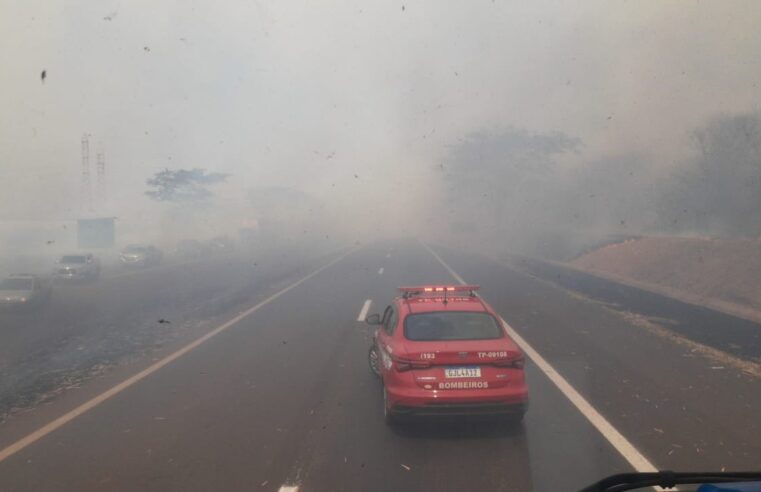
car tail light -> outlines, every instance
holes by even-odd
[[[517,369],[523,369],[525,364],[525,357],[521,354],[517,354],[510,358],[505,359],[493,362],[496,367],[507,367]]]
[[[413,360],[397,357],[393,357],[394,364],[397,371],[402,372],[407,371],[413,369],[425,369],[431,367],[431,363],[426,361]]]

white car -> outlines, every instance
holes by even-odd
[[[57,263],[53,275],[56,280],[94,280],[99,277],[101,268],[99,260],[89,253],[83,254],[75,254],[65,255],[60,258]]]
[[[37,307],[42,305],[49,300],[51,293],[50,282],[43,278],[35,275],[21,274],[16,274],[0,280],[0,308],[7,309],[20,309]]]
[[[162,259],[162,252],[152,245],[128,245],[122,252],[120,256],[121,263],[126,266],[145,267],[160,263]]]

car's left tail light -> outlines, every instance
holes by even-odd
[[[431,363],[426,361],[413,360],[400,357],[392,357],[394,365],[397,371],[402,372],[414,369],[425,369],[431,367]]]

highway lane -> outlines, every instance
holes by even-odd
[[[379,383],[367,372],[366,353],[372,330],[359,324],[354,336],[353,350],[346,353],[347,361],[336,376],[340,382],[330,386],[331,392],[328,397],[331,402],[307,438],[286,482],[302,484],[302,490],[571,490],[613,470],[630,470],[629,466],[615,451],[532,365],[528,365],[528,379],[531,390],[531,406],[523,428],[503,429],[488,423],[447,421],[390,429],[382,422],[382,399]],[[426,250],[416,244],[389,247],[390,259],[384,259],[383,248],[366,261],[369,273],[384,266],[384,276],[368,275],[366,288],[354,301],[355,309],[361,309],[363,297],[375,302],[369,312],[381,312],[395,294],[398,286],[425,283],[453,283],[451,276]]]
[[[477,279],[483,286],[486,297],[502,315],[620,430],[662,468],[686,470],[729,469],[761,469],[761,444],[754,436],[761,435],[761,426],[757,417],[761,404],[761,383],[758,379],[725,363],[725,358],[717,359],[704,355],[691,344],[674,342],[621,312],[520,272],[506,265],[445,249],[443,257],[468,280]],[[687,324],[694,314],[685,303],[683,313],[671,312],[677,323]],[[712,329],[720,333],[725,326],[718,322]],[[638,312],[635,305],[630,307],[632,312]]]
[[[404,490],[409,489],[570,490],[610,473],[632,469],[629,464],[532,362],[527,365],[532,403],[524,425],[516,430],[472,422],[434,423],[391,429],[383,424],[379,383],[368,373],[366,358],[370,328],[356,320],[361,309],[371,299],[370,313],[382,310],[399,284],[453,282],[449,272],[418,243],[383,243],[362,248],[270,302],[204,344],[0,463],[0,490],[130,490],[277,490],[284,484],[300,486],[300,490]],[[659,466],[678,468],[759,468],[757,443],[752,442],[759,393],[757,381],[714,366],[670,340],[661,339],[597,303],[585,301],[554,286],[479,257],[441,249],[442,256],[464,279],[484,285],[483,293],[512,326],[646,456]],[[0,448],[13,442],[7,429],[0,428]]]
[[[0,415],[9,408],[28,405],[43,394],[63,384],[71,385],[95,369],[110,365],[127,356],[133,357],[142,351],[158,349],[165,345],[198,333],[204,323],[226,314],[272,285],[311,264],[320,253],[304,255],[292,248],[285,248],[277,254],[239,254],[213,257],[198,261],[168,261],[156,267],[141,269],[110,269],[96,282],[56,284],[50,303],[41,308],[28,312],[0,312]]]

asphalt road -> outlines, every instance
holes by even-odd
[[[38,409],[22,414],[0,426],[0,490],[280,490],[284,486],[298,486],[300,490],[572,490],[612,473],[632,470],[632,452],[600,431],[600,421],[574,404],[533,360],[526,365],[532,403],[523,426],[513,429],[472,421],[425,422],[393,429],[383,424],[380,386],[367,369],[366,356],[371,329],[356,319],[366,299],[372,301],[371,313],[381,311],[399,285],[454,282],[450,272],[419,242],[367,245],[334,259],[325,268],[307,277],[308,268],[282,276],[259,293],[251,290],[249,311],[232,302],[215,313],[220,328],[196,347],[163,365],[155,360],[140,362],[94,380]],[[443,260],[466,281],[481,284],[483,295],[525,340],[632,448],[659,468],[686,470],[761,469],[760,385],[757,379],[696,353],[686,346],[642,328],[604,305],[580,297],[550,283],[481,257],[436,248]],[[74,417],[70,416],[37,434],[11,454],[8,446],[152,363],[160,364],[130,385]],[[193,277],[213,292],[215,282],[236,273]],[[241,281],[236,292],[245,294],[247,284]],[[130,310],[128,299],[114,309]]]
[[[668,320],[670,329],[690,339],[745,359],[761,361],[761,330],[758,323],[707,308],[694,305],[658,294],[558,265],[524,257],[515,257],[511,262],[533,275],[550,280],[559,285],[613,306],[619,309],[625,309],[651,317]]]
[[[0,311],[0,422],[8,411],[28,406],[63,387],[69,387],[121,361],[200,334],[218,319],[278,284],[312,266],[320,257],[319,253],[307,255],[297,248],[283,248],[278,252],[242,253],[216,256],[192,261],[169,257],[160,265],[147,268],[124,268],[106,265],[99,280],[92,282],[55,282],[50,302],[39,308],[21,311]]]

